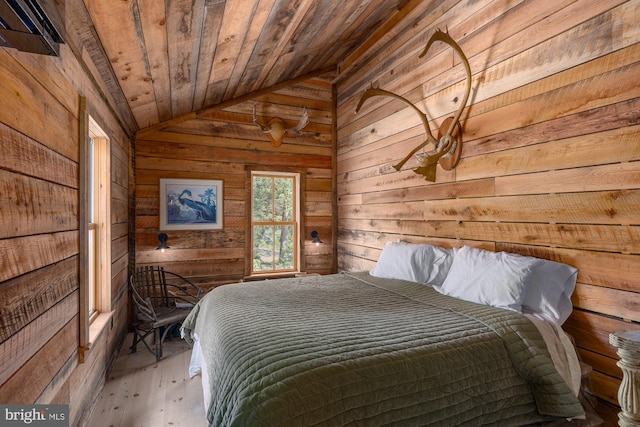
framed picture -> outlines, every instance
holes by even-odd
[[[223,182],[219,180],[167,179],[160,179],[160,230],[188,230],[221,229],[223,224]]]

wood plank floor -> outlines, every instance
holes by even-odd
[[[140,344],[136,353],[130,353],[131,334],[129,334],[94,408],[88,425],[92,427],[138,427],[179,426],[198,427],[207,425],[204,409],[201,379],[199,375],[189,379],[188,369],[191,353],[189,345],[183,340],[175,338],[165,342],[163,348],[164,356],[160,362],[156,363],[155,357]]]

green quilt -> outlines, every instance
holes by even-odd
[[[423,426],[484,425],[519,426],[542,421],[550,416],[572,417],[584,414],[582,407],[553,366],[544,342],[536,328],[526,317],[514,312],[462,301],[440,294],[426,286],[399,280],[378,279],[364,272],[263,281],[221,286],[208,293],[194,308],[183,326],[188,340],[192,330],[198,334],[208,368],[212,397],[207,416],[212,426],[368,426],[391,425]]]

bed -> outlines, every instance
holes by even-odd
[[[418,426],[481,425],[523,426],[558,419],[584,418],[585,412],[578,398],[580,367],[573,347],[560,326],[568,314],[559,300],[570,297],[576,270],[528,257],[470,249],[448,250],[428,245],[397,243],[386,245],[373,271],[239,283],[214,288],[193,309],[182,328],[184,338],[194,343],[191,374],[201,372],[208,423],[214,426],[345,426],[414,425]],[[545,277],[543,286],[553,286],[552,292],[532,292],[534,276]],[[469,297],[469,282],[483,291]],[[545,313],[535,311],[536,304],[543,306]],[[514,301],[508,295],[515,286]],[[456,292],[467,292],[462,299]],[[472,301],[489,297],[490,301]]]

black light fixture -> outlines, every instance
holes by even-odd
[[[161,233],[158,235],[158,239],[160,243],[160,244],[156,249],[161,251],[162,252],[169,248],[166,243],[168,239],[168,235],[165,233]]]
[[[311,237],[313,238],[312,243],[316,244],[317,245],[318,245],[324,242],[319,238],[319,236],[318,232],[314,230],[314,231],[311,232]]]

